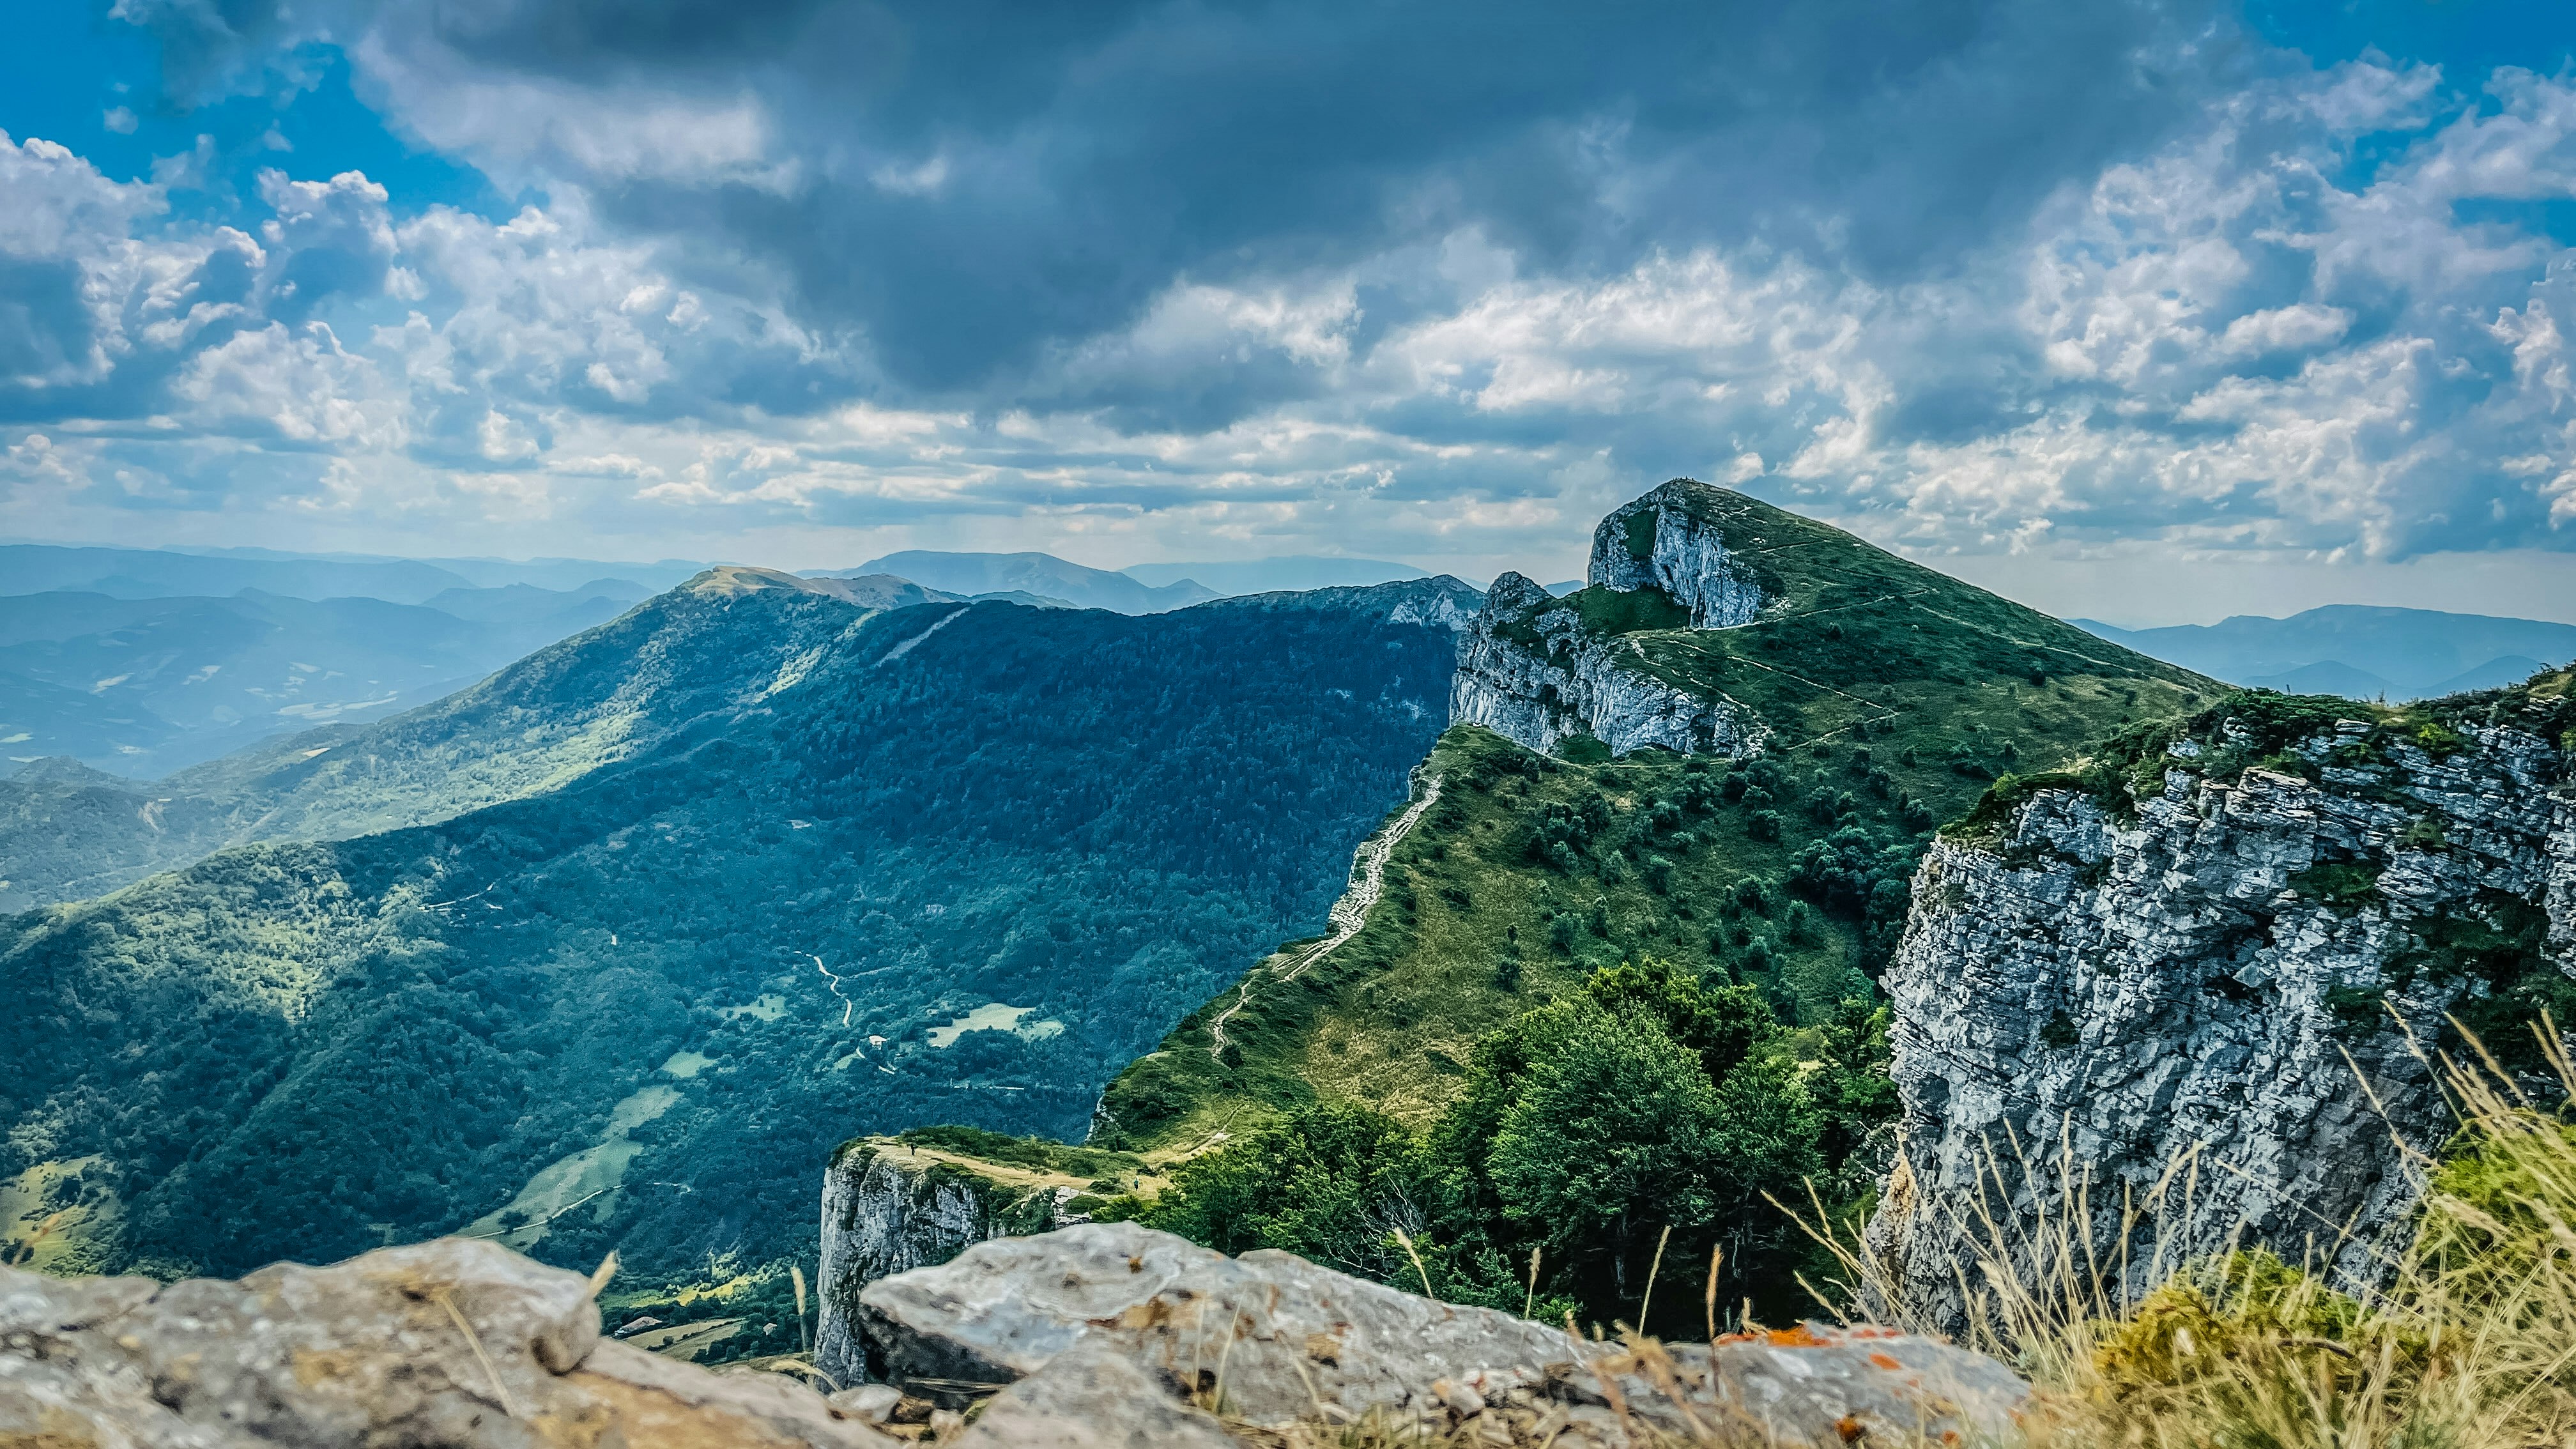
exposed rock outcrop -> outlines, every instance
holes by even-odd
[[[1484,610],[1460,637],[1457,672],[1452,683],[1451,722],[1483,725],[1534,750],[1557,754],[1568,739],[1588,734],[1619,755],[1652,745],[1687,753],[1738,754],[1763,736],[1761,724],[1731,702],[1660,678],[1647,668],[1636,642],[1587,627],[1578,606],[1554,598],[1526,576],[1505,572],[1489,590]]]
[[[1595,620],[1581,599],[1557,600],[1524,575],[1507,572],[1497,579],[1478,615],[1460,639],[1459,668],[1452,685],[1452,723],[1478,723],[1542,753],[1558,753],[1567,739],[1588,734],[1619,755],[1652,745],[1692,753],[1737,754],[1754,747],[1766,732],[1760,721],[1731,700],[1650,664],[1643,643],[1626,635],[1641,629],[1722,629],[1752,622],[1771,601],[1755,571],[1729,547],[1722,526],[1730,493],[1691,480],[1677,478],[1610,513],[1596,529],[1588,570],[1590,588],[1652,595],[1649,604]]]
[[[1138,1443],[1210,1446],[1276,1442],[1265,1433],[1299,1421],[1345,1423],[1375,1415],[1444,1432],[1464,1420],[1481,1419],[1488,1443],[1634,1443],[1627,1423],[1678,1435],[1703,1425],[1743,1429],[1759,1441],[1839,1445],[1872,1430],[1895,1439],[1991,1438],[2006,1427],[2028,1387],[1998,1363],[1936,1343],[1883,1331],[1815,1330],[1635,1355],[1495,1311],[1436,1302],[1265,1250],[1233,1259],[1132,1224],[1099,1224],[976,1245],[948,1264],[887,1279],[863,1291],[860,1319],[872,1362],[914,1395],[958,1406],[1000,1389],[958,1442],[976,1446]]]
[[[970,1245],[1007,1234],[1041,1232],[1059,1225],[1064,1184],[1037,1180],[1009,1182],[962,1165],[937,1152],[928,1155],[879,1138],[843,1144],[826,1170],[821,1201],[820,1304],[814,1352],[815,1366],[838,1383],[853,1384],[865,1377],[862,1350],[852,1319],[863,1287],[892,1275],[946,1262]]]
[[[1588,566],[1588,583],[1624,592],[1656,587],[1688,611],[1690,628],[1724,628],[1750,623],[1770,601],[1751,567],[1729,547],[1721,527],[1726,492],[1692,480],[1676,478],[1612,512],[1597,526]]]
[[[2414,1149],[2439,1150],[2450,1123],[2424,1062],[2449,1012],[2493,1005],[2491,1030],[2529,1040],[2505,1004],[2557,971],[2576,976],[2576,806],[2569,797],[2567,674],[2522,691],[2452,702],[2445,713],[2335,720],[2349,703],[2259,697],[2206,714],[2178,736],[2146,737],[2078,778],[2038,779],[1996,796],[1934,846],[1915,876],[1913,914],[1886,983],[1894,1003],[1894,1070],[1904,1103],[1904,1150],[1871,1232],[1916,1312],[1954,1329],[1965,1312],[1957,1270],[1992,1233],[1962,1227],[1987,1212],[2008,1240],[2040,1235],[2043,1216],[2065,1223],[2068,1192],[2083,1187],[2085,1207],[2072,1225],[2116,1276],[2123,1206],[2145,1212],[2129,1238],[2129,1265],[2225,1249],[2239,1232],[2298,1260],[2309,1243],[2340,1252],[2343,1270],[2366,1274],[2373,1236],[2401,1221],[2421,1190]]]
[[[372,1253],[325,1269],[280,1264],[237,1281],[193,1280],[166,1286],[133,1278],[56,1279],[0,1267],[0,1443],[55,1449],[389,1449],[393,1446],[594,1449],[857,1449],[899,1442],[858,1420],[841,1417],[816,1392],[777,1374],[717,1374],[602,1339],[592,1285],[580,1275],[546,1268],[488,1242],[449,1239]]]

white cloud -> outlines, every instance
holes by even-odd
[[[1164,535],[1502,560],[1648,482],[1685,470],[1773,491],[1929,553],[2084,549],[2109,538],[2393,559],[2433,549],[2550,545],[2576,538],[2576,259],[2544,233],[2471,204],[2576,195],[2576,84],[2500,71],[2483,106],[2461,105],[2428,69],[2359,63],[2248,88],[2158,149],[2084,178],[1954,270],[1902,285],[1868,280],[1829,247],[1714,243],[1554,274],[1472,226],[1398,252],[1270,275],[1176,279],[1110,331],[1043,351],[1002,399],[907,395],[874,373],[866,339],[813,326],[771,279],[715,256],[667,254],[602,220],[574,185],[497,222],[446,206],[405,213],[367,176],[260,178],[271,221],[250,232],[168,222],[159,187],[118,184],[47,141],[0,145],[0,255],[59,266],[78,326],[53,350],[0,351],[0,387],[104,387],[142,358],[170,381],[131,413],[160,413],[167,429],[0,428],[13,497],[123,491],[165,507],[210,494],[185,450],[218,437],[223,467],[301,508],[394,511],[411,522],[573,516],[696,545],[761,527],[879,530],[882,543],[968,542],[994,518],[1119,548]],[[544,172],[776,182],[769,120],[751,98],[634,100],[478,74],[452,98],[410,51],[367,61],[424,137]],[[978,179],[942,151],[849,173],[919,196]],[[1203,395],[1204,412],[1145,404]]]

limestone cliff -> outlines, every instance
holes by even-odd
[[[1741,754],[1756,745],[1766,731],[1748,710],[1684,672],[1659,666],[1639,635],[1683,629],[1728,628],[1752,622],[1769,600],[1753,570],[1731,550],[1721,526],[1731,494],[1688,480],[1674,480],[1613,512],[1596,529],[1585,591],[1561,601],[1521,574],[1507,572],[1497,579],[1481,612],[1462,634],[1452,692],[1452,722],[1480,724],[1535,750],[1557,754],[1568,740],[1589,735],[1620,756],[1651,745],[1688,753]]]
[[[1727,628],[1752,622],[1772,601],[1745,557],[1730,548],[1722,523],[1727,513],[1725,492],[1690,480],[1673,480],[1608,514],[1596,528],[1588,568],[1587,583],[1623,592],[1656,587],[1687,610],[1691,628]]]
[[[2571,676],[2563,670],[2519,688],[2399,712],[2331,700],[2242,695],[2178,726],[2135,731],[2068,774],[2004,782],[1935,845],[1918,869],[1907,933],[1886,981],[1895,1011],[1894,1070],[1904,1103],[1904,1147],[1871,1233],[1919,1313],[1955,1329],[1964,1311],[1957,1273],[1982,1204],[2007,1239],[2035,1234],[2082,1189],[2074,1220],[2115,1274],[2123,1203],[2143,1213],[2128,1236],[2131,1263],[2222,1250],[2239,1230],[2298,1259],[2310,1242],[2362,1273],[2372,1236],[2402,1220],[2420,1192],[2420,1151],[2438,1151],[2450,1126],[2425,1062],[2454,1013],[2513,1061],[2531,1057],[2527,1017],[2567,995],[2576,967],[2576,803],[2570,800]]]
[[[1579,607],[1565,606],[1523,575],[1507,572],[1494,583],[1484,610],[1460,637],[1458,668],[1452,684],[1451,722],[1483,725],[1534,750],[1557,754],[1569,738],[1596,737],[1616,755],[1655,745],[1685,753],[1737,753],[1762,736],[1762,726],[1730,701],[1661,678],[1646,668],[1637,643],[1587,626]]]
[[[814,1366],[841,1384],[855,1384],[867,1377],[853,1319],[859,1292],[874,1281],[913,1269],[945,1263],[967,1247],[994,1237],[1043,1231],[1088,1219],[1067,1207],[1081,1190],[1078,1178],[991,1162],[877,1137],[844,1144],[827,1168],[822,1192],[818,1322],[814,1348]]]

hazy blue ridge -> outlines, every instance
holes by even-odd
[[[1387,560],[1301,555],[1288,555],[1249,560],[1135,565],[1120,571],[1149,586],[1167,586],[1187,579],[1223,595],[1232,595],[1370,585],[1430,577],[1427,570]]]
[[[1024,593],[1084,608],[1104,609],[1124,614],[1145,614],[1180,608],[1218,596],[1218,591],[1185,580],[1157,587],[1148,585],[1127,574],[1091,568],[1042,553],[999,554],[909,551],[881,557],[837,576],[889,574],[932,588],[962,595]]]
[[[647,592],[631,582],[602,580],[581,591],[453,586],[431,595],[434,606],[355,596],[311,600],[246,588],[227,597],[123,597],[80,589],[0,597],[0,762],[66,754],[130,778],[151,779],[254,745],[265,738],[334,722],[363,722],[430,702],[464,688],[518,657],[622,613]]]
[[[2297,692],[2400,701],[2519,682],[2538,670],[2576,660],[2576,625],[2393,607],[2339,605],[2317,608],[2283,619],[2236,615],[2217,624],[2126,630],[2083,618],[2068,621],[2100,637],[2228,682]]]
[[[156,548],[16,543],[0,545],[0,595],[76,588],[136,598],[232,594],[246,587],[308,599],[359,596],[418,603],[446,587],[489,588],[517,584],[568,592],[600,580],[629,580],[645,594],[672,587],[711,566],[687,560],[615,561],[573,559],[415,558],[340,552],[300,552],[251,547],[215,548],[177,546]]]

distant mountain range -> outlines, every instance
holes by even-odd
[[[120,775],[149,779],[315,725],[374,719],[446,696],[546,644],[613,618],[650,592],[632,581],[602,578],[574,590],[453,584],[410,604],[372,597],[302,598],[245,587],[227,597],[116,595],[83,589],[0,596],[0,773],[13,762],[64,755]],[[183,563],[176,572],[202,582],[226,581]],[[379,571],[377,581],[424,583],[398,571]]]
[[[1429,578],[1427,571],[1393,561],[1300,555],[1245,560],[1136,565],[1116,572],[1087,567],[1046,553],[986,553],[915,551],[886,555],[848,571],[808,571],[805,577],[842,577],[870,574],[889,574],[968,598],[1105,609],[1130,615],[1163,612],[1218,598],[1261,593],[1361,586]]]
[[[705,564],[671,559],[648,563],[582,560],[408,559],[358,555],[304,555],[262,550],[199,551],[29,544],[0,544],[0,596],[70,590],[127,599],[230,596],[246,589],[298,599],[368,598],[407,604],[425,603],[442,592],[525,585],[551,591],[574,591],[604,580],[622,583],[633,598],[642,598],[701,572]]]
[[[1247,560],[1133,565],[1120,571],[1149,586],[1166,586],[1187,580],[1227,596],[1272,592],[1369,585],[1430,577],[1426,570],[1391,561],[1354,558],[1294,555]]]
[[[888,555],[871,561],[850,572],[857,575],[894,575],[931,588],[969,597],[1020,594],[1035,602],[1051,602],[1134,615],[1164,612],[1222,596],[1215,590],[1186,581],[1155,588],[1125,574],[1086,567],[1045,553],[959,553],[915,550]],[[820,571],[808,577],[839,576]]]
[[[2309,610],[2284,619],[2236,615],[2217,624],[2126,630],[2083,618],[2068,621],[2102,638],[2231,683],[2298,693],[2400,701],[2513,685],[2540,670],[2576,660],[2576,625],[2392,607],[2337,605]]]

